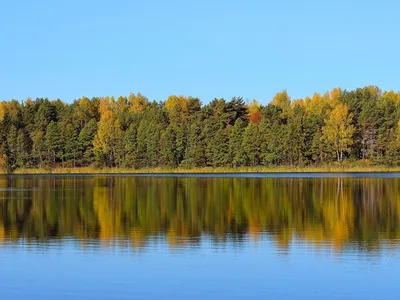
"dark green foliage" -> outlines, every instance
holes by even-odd
[[[52,105],[48,99],[37,99],[35,102],[35,106],[37,109],[35,115],[34,121],[36,126],[35,126],[37,130],[42,130],[40,131],[45,132],[49,123],[52,121],[56,121],[56,110],[54,106]]]
[[[243,135],[245,128],[245,122],[240,118],[238,118],[235,122],[235,123],[233,127],[229,142],[229,158],[232,167],[239,167],[245,165],[246,161],[245,152],[242,146],[243,139]],[[261,138],[260,141],[261,143]]]
[[[203,131],[205,152],[206,163],[208,166],[217,167],[225,166],[229,164],[229,136],[227,128],[225,127],[225,123],[217,118],[210,118],[204,122],[205,124]]]
[[[7,143],[8,163],[10,167],[10,169],[14,169],[18,167],[17,161],[18,157],[18,135],[17,128],[13,125],[11,125],[8,131],[7,138]]]
[[[245,162],[247,166],[256,166],[260,164],[261,152],[261,142],[259,130],[259,125],[254,123],[250,122],[246,128],[244,132],[244,138],[243,136],[242,146],[244,154]]]
[[[179,153],[177,149],[177,140],[176,135],[171,126],[168,126],[166,130],[162,132],[161,137],[160,146],[162,165],[168,167],[175,167],[179,164],[178,163],[179,158],[178,157]]]
[[[196,120],[189,126],[187,146],[185,152],[184,160],[181,162],[181,166],[185,168],[203,167],[206,165],[206,161],[204,145],[204,141],[202,133],[202,121]]]
[[[48,158],[48,162],[54,165],[55,165],[56,161],[57,160],[62,159],[63,155],[62,153],[63,145],[63,141],[61,137],[61,134],[60,129],[58,125],[60,123],[56,123],[52,120],[47,127],[47,129],[45,139],[45,144],[48,154],[47,152]],[[67,132],[65,132],[65,141],[68,142],[68,139],[71,137],[67,135]]]
[[[124,141],[125,157],[124,163],[125,167],[132,168],[137,168],[139,167],[138,160],[138,154],[137,135],[137,131],[136,124],[132,123],[127,130],[124,137]]]
[[[262,119],[260,123],[260,139],[264,139],[261,145],[261,158],[264,165],[274,165],[285,164],[285,152],[288,151],[286,141],[286,119],[281,108],[272,104],[268,104],[262,111]]]
[[[92,163],[95,157],[93,147],[93,143],[94,137],[97,131],[97,123],[96,121],[93,117],[83,128],[81,132],[79,134],[79,147],[81,152],[82,160],[82,164],[84,165],[88,165]]]
[[[45,140],[45,136],[42,131],[42,130],[38,129],[38,130],[33,131],[31,135],[32,143],[32,150],[31,157],[33,165],[37,166],[42,167],[44,162],[45,162],[46,149]]]
[[[31,151],[30,146],[31,142],[28,135],[26,134],[25,130],[21,129],[18,132],[16,148],[16,159],[15,166],[18,167],[29,167],[31,163],[29,155],[30,151]]]
[[[65,161],[68,165],[73,167],[79,164],[81,154],[80,147],[79,138],[78,134],[76,130],[72,124],[68,124],[65,129],[64,134],[65,139],[64,154]]]
[[[304,108],[297,104],[293,109],[293,110],[288,122],[287,129],[288,163],[291,165],[296,165],[303,166],[305,162],[304,153],[306,149],[305,143],[304,124],[304,118],[305,112]]]
[[[160,154],[160,150],[161,126],[153,120],[144,119],[140,124],[137,131],[137,166],[140,168],[157,167],[161,159]]]

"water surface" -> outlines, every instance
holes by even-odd
[[[396,173],[313,174],[309,173],[281,174],[239,174],[195,175],[185,174],[162,176],[94,175],[32,176],[0,176],[0,299],[157,299],[161,298],[182,299],[396,299],[400,287],[397,276],[400,272],[400,175]]]

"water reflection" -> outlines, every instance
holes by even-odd
[[[72,241],[79,242],[83,248],[117,247],[135,250],[162,242],[173,248],[198,247],[205,239],[217,246],[241,247],[250,241],[272,240],[281,253],[289,252],[291,245],[343,251],[379,252],[383,249],[395,249],[399,246],[400,230],[400,179],[394,178],[221,178],[96,176],[68,176],[64,177],[38,176],[2,176],[0,180],[0,244],[15,245],[19,244],[32,245],[60,244]]]

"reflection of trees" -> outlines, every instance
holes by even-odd
[[[267,234],[282,248],[287,248],[294,237],[317,246],[331,244],[338,250],[347,245],[358,245],[363,249],[375,249],[383,243],[393,243],[400,237],[400,200],[400,179],[346,178],[338,179],[316,178],[312,179],[302,178],[184,178],[150,177],[16,177],[0,178],[0,244],[6,240],[15,241],[21,238],[45,240],[52,238],[74,237],[81,240],[98,239],[104,245],[127,239],[132,247],[142,247],[150,237],[164,237],[171,246],[182,246],[198,242],[201,234],[207,234],[218,242],[229,241],[239,242],[248,235],[257,240],[263,234]]]

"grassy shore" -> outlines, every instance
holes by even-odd
[[[220,168],[214,168],[210,167],[186,169],[178,168],[159,168],[137,169],[113,168],[104,168],[98,169],[90,167],[62,168],[52,168],[47,169],[33,168],[18,169],[11,173],[14,174],[151,174],[166,174],[170,173],[174,174],[179,173],[258,173],[275,173],[296,172],[300,173],[305,172],[327,172],[331,173],[348,172],[400,172],[400,167],[376,166],[348,166],[333,165],[331,166],[320,166],[316,167],[312,166],[306,167],[289,167],[285,166],[277,167],[260,167]]]

